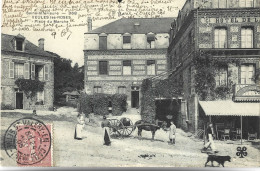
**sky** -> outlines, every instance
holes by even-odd
[[[73,65],[77,62],[81,67],[84,63],[84,54],[83,50],[84,46],[84,35],[87,31],[87,25],[83,26],[73,27],[69,29],[71,34],[69,37],[65,36],[61,36],[61,32],[57,32],[57,35],[53,36],[52,32],[34,31],[13,31],[9,28],[2,27],[1,33],[16,35],[20,33],[26,37],[26,39],[30,41],[36,45],[38,45],[38,41],[41,37],[45,39],[45,50],[53,52],[59,55],[64,58],[71,59]],[[167,11],[163,14],[160,15],[163,17],[177,17],[178,11],[183,5],[186,0],[169,0],[168,1],[172,2],[164,7],[162,3],[166,2],[167,0],[153,0],[154,2],[157,1],[158,4],[153,5],[149,4],[151,6],[158,9],[162,8],[165,9],[171,7],[178,7],[178,10]],[[121,16],[117,16],[116,19],[106,20],[108,19],[103,19],[92,21],[92,28],[94,29],[119,19],[125,15]],[[84,20],[87,21],[88,11],[80,13],[85,15],[79,19],[79,22],[84,22],[80,20]],[[100,15],[95,9],[92,9],[91,16]],[[113,8],[118,10],[118,7]],[[74,17],[76,20],[78,18]],[[144,1],[146,0],[139,0]],[[126,1],[132,1],[128,0]],[[102,10],[101,13],[102,16]],[[127,0],[122,0],[125,1]]]

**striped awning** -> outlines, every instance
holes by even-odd
[[[239,103],[227,100],[225,101],[199,101],[199,103],[202,108],[207,116],[260,116],[260,103]]]

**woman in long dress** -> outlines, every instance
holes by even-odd
[[[75,130],[74,139],[81,140],[83,139],[83,130],[85,127],[85,115],[83,114],[79,114],[77,118],[78,123],[77,124]]]
[[[104,137],[104,144],[102,145],[105,145],[110,146],[111,144],[109,132],[110,123],[109,120],[106,119],[106,116],[103,116],[103,120],[101,124],[102,129],[103,127]]]

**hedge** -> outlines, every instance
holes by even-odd
[[[112,94],[114,95],[100,93],[92,95],[89,95],[85,93],[83,93],[80,95],[79,102],[79,109],[78,109],[80,113],[82,112],[86,115],[88,116],[88,114],[93,113],[96,115],[105,115],[109,114],[108,108],[109,104],[110,100],[112,104],[112,115],[122,115],[122,113],[126,111],[127,107],[127,96],[124,94]]]
[[[175,97],[181,94],[182,89],[182,85],[177,85],[174,81],[173,83],[173,79],[157,80],[144,79],[142,83],[142,87],[141,90],[142,94],[141,105],[141,118],[146,122],[155,124],[156,108],[155,102],[155,98],[162,97],[166,98],[170,98]]]

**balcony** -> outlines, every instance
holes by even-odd
[[[250,101],[254,102],[256,101],[260,101],[260,85],[252,84],[235,84],[234,87],[233,100],[236,101],[246,101],[250,102]]]

